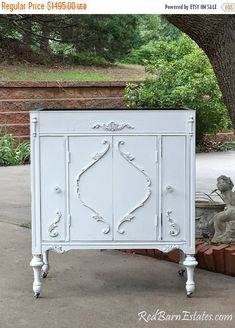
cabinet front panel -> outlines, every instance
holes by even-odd
[[[40,155],[41,169],[40,173],[41,177],[41,215],[42,235],[42,239],[45,240],[56,241],[65,239],[66,206],[66,147],[65,138],[61,137],[40,137]]]
[[[163,136],[162,139],[162,239],[171,241],[176,240],[185,240],[186,204],[186,178],[187,174],[186,169],[186,136]]]
[[[69,150],[71,155],[69,169],[70,193],[70,212],[71,216],[70,239],[72,240],[112,240],[112,137],[69,137]]]
[[[119,136],[113,138],[113,198],[114,207],[113,211],[114,217],[114,240],[124,241],[131,240],[147,241],[156,240],[156,225],[158,206],[158,183],[157,179],[158,175],[158,169],[157,156],[158,152],[157,141],[157,137],[147,136],[149,137],[131,136]]]
[[[131,110],[125,111],[121,110],[113,111],[107,111],[100,110],[96,111],[92,110],[86,111],[73,111],[65,110],[67,111],[52,112],[40,112],[40,133],[76,133],[80,134],[84,133],[93,134],[102,134],[106,133],[125,134],[150,133],[175,132],[185,132],[187,128],[186,119],[188,115],[187,111],[167,110],[168,111],[140,110]],[[56,116],[56,125],[55,122],[55,114]]]

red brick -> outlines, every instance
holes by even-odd
[[[155,249],[155,257],[156,257],[162,260],[168,260],[168,253],[165,253],[159,250]]]
[[[213,253],[213,247],[215,246],[211,246],[204,252],[203,256],[204,256],[205,269],[212,271],[215,271],[215,265]]]
[[[204,244],[204,241],[202,240],[196,240],[195,245],[196,247],[201,244]]]
[[[206,268],[206,265],[204,257],[204,252],[210,248],[210,245],[209,245],[205,243],[200,245],[196,248],[196,257],[198,261],[198,267],[202,268]]]
[[[9,85],[4,85],[4,87],[0,87],[0,99],[39,99],[46,98],[50,99],[57,98],[65,98],[101,97],[105,98],[110,97],[123,97],[124,93],[124,89],[126,84],[125,82],[119,83],[113,83],[105,82],[102,84],[98,82],[92,83],[87,82],[82,84],[57,82],[51,83],[47,82],[43,82],[35,84],[31,82],[18,84],[17,83]]]
[[[126,107],[123,97],[103,97],[73,98],[59,98],[55,97],[52,99],[46,98],[45,94],[45,98],[37,99],[12,99],[10,98],[6,100],[2,100],[0,108],[2,112],[29,111],[33,109],[42,108],[48,108],[52,109],[55,108],[59,109],[82,108],[121,108]]]
[[[43,88],[47,87],[48,88],[52,88],[56,87],[58,88],[79,87],[77,88],[86,87],[88,88],[93,87],[97,87],[95,88],[102,87],[119,87],[124,88],[126,84],[127,83],[132,81],[0,81],[0,88]],[[135,83],[140,83],[141,81],[137,82]]]
[[[164,253],[161,251],[157,249],[155,249],[154,252],[154,257],[159,259],[163,259],[164,257]]]
[[[207,245],[208,247],[208,243],[203,242],[203,243],[200,244],[196,246],[195,250],[195,254],[197,254],[199,251],[200,250],[206,247]]]
[[[131,249],[127,249],[126,252],[129,254],[135,254],[135,250]]]
[[[155,257],[155,254],[154,249],[147,249],[146,252],[147,250],[147,255],[153,257]]]
[[[225,249],[224,253],[225,265],[225,273],[231,275],[229,274],[233,274],[232,269],[234,257],[233,259],[232,255],[235,251],[235,245],[233,246],[229,246]]]
[[[224,273],[225,271],[225,254],[224,256],[225,250],[228,246],[229,245],[222,244],[221,245],[215,246],[213,248],[213,253],[215,264],[215,271],[220,273]]]
[[[136,249],[135,252],[136,254],[143,255],[147,255],[146,249]]]
[[[27,112],[21,111],[23,112],[19,112],[15,111],[17,112],[0,112],[0,124],[24,124],[29,123],[29,113]]]
[[[89,82],[83,81],[24,81],[5,81],[0,83],[0,126],[5,128],[17,138],[29,138],[29,126],[22,126],[29,123],[29,116],[26,112],[39,108],[56,108],[60,109],[83,108],[125,108],[126,104],[123,98],[124,94],[124,89],[128,81],[93,81]]]
[[[25,135],[27,136],[20,135],[22,136],[15,136],[15,139],[17,143],[28,142],[30,141],[29,136]]]
[[[61,86],[53,87],[48,87],[45,85],[44,87],[34,88],[35,87],[7,88],[0,88],[0,99],[40,99],[67,98],[95,98],[124,97],[124,86],[122,87],[117,86],[113,87],[108,86],[104,87],[93,86],[87,87],[65,87]]]
[[[180,252],[177,248],[176,250],[174,250],[168,253],[167,256],[168,254],[168,259],[173,262],[178,263],[179,263],[180,259]]]
[[[203,247],[209,245],[207,243],[203,242],[204,243],[199,243],[201,244],[196,245],[195,250],[195,254],[197,255],[199,250],[203,248]]]
[[[230,259],[231,271],[231,275],[235,275],[235,252],[231,254]]]
[[[4,131],[14,135],[15,136],[25,136],[29,135],[29,125],[27,124],[8,124],[4,125],[0,125],[0,129]]]

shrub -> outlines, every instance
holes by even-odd
[[[90,51],[80,51],[78,52],[74,46],[70,44],[64,43],[60,44],[62,43],[51,42],[51,44],[50,45],[53,51],[55,58],[54,57],[55,60],[63,62],[64,64],[75,65],[85,65],[92,66],[90,65],[97,66],[109,66],[111,65],[110,61],[106,58],[105,57],[96,55]]]
[[[124,60],[122,60],[123,63],[132,64],[137,64],[144,65],[148,59],[149,60],[151,58],[152,54],[153,53],[156,46],[156,42],[150,42],[149,44],[143,45],[136,49],[133,49]]]
[[[140,85],[131,84],[127,85],[125,93],[125,98],[128,107],[154,108],[159,107],[175,107],[173,108],[185,107],[195,109],[197,114],[197,144],[202,144],[206,133],[215,133],[222,129],[231,127],[231,123],[228,117],[227,111],[223,101],[216,77],[207,57],[201,49],[186,35],[182,35],[178,40],[170,41],[158,41],[150,58],[146,64],[146,70],[151,75]]]
[[[66,62],[70,64],[75,64],[91,66],[99,66],[103,67],[110,66],[111,64],[108,60],[101,56],[97,56],[92,54],[82,52],[77,54],[71,55],[70,56],[66,58]]]
[[[24,164],[28,162],[30,157],[30,146],[28,142],[22,143],[17,143],[13,136],[11,134],[5,133],[5,134],[0,136],[0,165],[20,165]]]

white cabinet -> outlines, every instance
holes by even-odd
[[[168,253],[171,249],[181,249],[181,265],[187,271],[186,294],[191,295],[194,289],[193,270],[197,263],[194,257],[195,247],[194,216],[195,156],[195,113],[191,110],[162,110],[40,110],[31,112],[31,153],[32,175],[32,248],[33,258],[31,262],[34,272],[34,296],[39,297],[41,287],[40,270],[45,278],[48,272],[48,251],[53,250],[61,253],[73,249],[101,249],[156,248]]]

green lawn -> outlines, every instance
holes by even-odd
[[[0,72],[2,81],[3,80],[18,80],[22,81],[29,80],[38,80],[36,81],[45,80],[60,80],[65,81],[63,80],[82,81],[91,81],[96,80],[100,81],[107,80],[112,80],[111,76],[107,74],[91,73],[82,73],[70,71],[61,72],[46,72],[30,71],[12,72],[1,70]]]
[[[138,65],[118,65],[107,67],[81,66],[58,66],[48,67],[40,65],[21,65],[23,64],[15,65],[5,65],[1,64],[0,67],[0,80],[18,80],[22,81],[29,80],[42,81],[40,80],[61,81],[110,81],[114,80],[118,81],[133,80],[141,80],[145,78],[146,74],[143,67]]]

